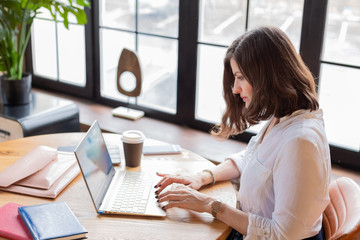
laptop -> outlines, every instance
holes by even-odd
[[[97,121],[95,121],[85,135],[74,151],[76,157],[83,176],[97,213],[102,214],[140,215],[147,216],[165,216],[166,212],[160,207],[155,196],[153,187],[156,183],[154,174],[121,170],[118,171],[114,168],[99,125]]]

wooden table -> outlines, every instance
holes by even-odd
[[[215,219],[209,213],[198,213],[178,208],[168,209],[166,218],[123,216],[106,216],[97,214],[81,174],[79,174],[71,184],[65,188],[63,192],[55,199],[48,199],[0,191],[0,207],[9,202],[15,202],[22,205],[31,205],[40,204],[57,201],[65,201],[88,231],[88,239],[196,239],[225,239],[227,235],[230,231],[230,227]],[[61,133],[28,137],[0,143],[0,171],[4,170],[11,164],[36,147],[40,145],[44,145],[55,148],[61,146],[77,145],[85,133]],[[144,157],[140,166],[136,168],[126,169],[132,171],[156,171],[169,173],[184,172],[195,172],[214,167],[212,163],[196,154],[183,149],[183,153],[179,155],[147,156]],[[235,207],[236,205],[236,195],[231,183],[227,182],[218,183],[214,186],[204,188],[200,191],[217,198]],[[120,143],[120,135],[105,133],[104,136],[107,143],[114,144]],[[147,144],[152,144],[155,142],[147,139]],[[125,164],[121,164],[120,168],[124,168]]]

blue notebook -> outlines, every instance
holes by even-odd
[[[21,217],[25,223],[29,230],[35,240],[56,239],[71,239],[86,238],[87,231],[81,224],[68,206],[65,202],[55,202],[53,203],[36,205],[19,207],[18,210]]]

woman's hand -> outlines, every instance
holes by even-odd
[[[214,199],[187,186],[179,185],[173,189],[167,191],[157,197],[159,202],[160,203],[168,200],[168,204],[163,207],[165,210],[169,208],[176,207],[193,210],[197,212],[206,212],[211,213],[211,204],[214,200]]]
[[[169,174],[157,173],[158,176],[163,177],[154,188],[158,188],[156,192],[154,192],[158,195],[168,186],[174,183],[179,183],[187,186],[191,188],[196,190],[200,189],[203,185],[203,180],[202,175],[201,173],[195,174],[184,175],[176,174]]]

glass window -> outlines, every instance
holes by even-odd
[[[139,98],[139,104],[145,106],[175,114],[176,113],[177,83],[177,55],[178,49],[176,40],[149,36],[139,35],[139,47],[138,54],[142,70],[143,81],[142,86],[142,92]]]
[[[99,1],[100,21],[100,26],[104,26],[108,27],[121,29],[133,31],[135,30],[135,8],[136,0],[101,0]]]
[[[294,47],[298,50],[300,45],[300,39],[302,23],[303,8],[304,4],[304,0],[269,0],[265,1],[250,1],[249,14],[249,30],[263,25],[270,25],[278,27],[284,31],[293,43]]]
[[[199,42],[198,49],[196,97],[195,118],[206,122],[219,123],[222,115],[225,109],[225,103],[222,94],[223,60],[226,52],[226,47],[221,47],[217,45],[229,46],[233,40],[245,32],[246,24],[246,11],[247,1],[231,1],[213,0],[215,1],[200,0],[199,17]]]
[[[326,25],[325,30],[325,40],[321,68],[319,91],[320,104],[324,111],[324,116],[326,123],[326,130],[329,140],[332,144],[358,152],[360,149],[360,125],[357,123],[360,118],[360,97],[359,93],[360,85],[360,19],[360,2],[348,0],[341,1],[329,0],[328,4]]]
[[[355,65],[360,66],[360,1],[342,0],[344,1],[329,0],[326,27],[323,60],[333,62],[340,62],[346,64]]]
[[[360,85],[360,69],[356,69],[345,67],[326,64],[321,64],[321,73],[319,91],[320,106],[324,111],[324,117],[327,136],[330,143],[353,150],[358,151],[360,150],[360,126],[358,122],[360,118],[360,97],[359,93]]]
[[[33,63],[33,71],[35,75],[41,76],[49,79],[50,80],[56,80],[58,76],[57,71],[57,64],[56,41],[56,31],[55,24],[53,21],[37,19],[34,19],[32,30],[32,41]]]
[[[57,23],[58,35],[58,43],[59,65],[59,77],[60,81],[80,86],[86,86],[86,73],[85,50],[85,31],[84,26],[80,25],[69,24],[69,29],[65,28],[62,23]]]
[[[83,25],[69,24],[69,29],[66,29],[61,22],[56,23],[52,20],[35,18],[32,28],[32,36],[33,70],[35,75],[44,77],[50,80],[65,82],[73,85],[84,86],[86,85],[86,72],[85,39],[85,29]],[[49,18],[45,13],[39,15]]]
[[[233,40],[240,35],[245,32],[246,12],[247,1],[243,1],[233,0],[229,1],[217,0],[210,1],[206,0],[200,0],[199,41],[204,42],[223,45],[230,45]]]
[[[226,52],[226,48],[217,47],[200,44],[198,47],[198,79],[196,88],[197,90],[196,108],[195,111],[196,115],[196,119],[214,123],[219,123],[221,120],[221,115],[225,109],[225,102],[222,95],[223,83],[222,85],[223,69],[223,61]]]
[[[40,8],[40,10],[39,10],[37,15],[36,16],[37,19],[42,19],[53,20],[53,18],[49,11],[48,10],[44,8]]]
[[[178,37],[179,12],[179,1],[171,0],[139,0],[139,8],[138,31],[140,32],[161,35],[165,36]]]
[[[124,47],[134,51],[135,49],[135,34],[133,33],[122,32],[114,30],[104,29],[100,29],[100,67],[101,89],[101,95],[105,97],[116,99],[124,101],[127,101],[127,97],[121,94],[117,89],[117,70],[119,58]]]
[[[136,2],[124,0],[118,1],[102,0],[100,3],[100,57],[101,95],[105,97],[152,108],[172,114],[176,114],[177,91],[178,26],[179,22],[179,1],[169,0],[152,1],[146,0],[137,0],[138,8],[129,3]],[[136,52],[139,59],[142,72],[142,90],[137,102],[133,98],[129,99],[117,91],[117,69],[119,58],[124,47]],[[129,79],[122,79],[122,87],[126,89],[133,89],[134,81],[134,76],[129,77]],[[124,17],[118,18],[119,13]]]

